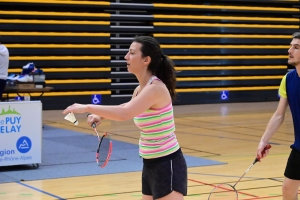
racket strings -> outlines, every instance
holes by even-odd
[[[210,193],[209,200],[236,200],[238,199],[238,195],[236,190],[231,186],[226,184],[220,184]]]
[[[103,133],[105,134],[101,137],[100,137],[98,132],[95,127],[94,129],[97,135],[99,142],[98,147],[96,153],[96,161],[99,167],[100,166],[101,168],[105,167],[109,160],[111,155],[112,149],[112,142],[108,134],[109,133]]]
[[[104,133],[102,137],[101,138],[97,130],[97,126],[95,122],[93,122],[91,126],[93,127],[95,133],[96,133],[98,140],[98,146],[96,152],[96,161],[97,165],[103,168],[106,166],[111,156],[112,150],[112,142],[110,137],[108,133],[106,132]]]

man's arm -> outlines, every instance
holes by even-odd
[[[275,112],[271,118],[268,123],[265,131],[261,139],[257,149],[257,157],[261,158],[265,157],[268,153],[268,150],[265,151],[265,154],[262,155],[261,153],[264,149],[272,137],[279,128],[283,122],[285,117],[286,107],[287,109],[288,103],[287,98],[281,97],[277,108]]]

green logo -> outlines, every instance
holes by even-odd
[[[18,113],[13,107],[13,110],[10,109],[10,105],[7,111],[4,110],[4,108],[2,108],[2,112],[0,113],[0,117],[2,115],[15,114],[20,115],[20,113]]]

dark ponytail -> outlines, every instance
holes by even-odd
[[[152,74],[157,76],[159,79],[163,81],[169,91],[172,100],[175,100],[176,96],[176,78],[174,64],[172,60],[167,56],[163,54],[159,44],[157,40],[152,37],[148,36],[136,36],[133,40],[133,42],[141,43],[142,45],[141,50],[143,58],[144,57],[148,56],[151,58],[151,62],[148,67],[148,70],[152,72]]]

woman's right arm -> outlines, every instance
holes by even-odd
[[[87,123],[91,126],[93,122],[94,123],[95,121],[96,125],[96,126],[100,125],[102,120],[106,119],[104,118],[94,114],[89,114],[87,119]],[[137,86],[134,91],[131,99],[132,99],[136,96],[139,86]],[[124,104],[120,104],[119,106],[124,106],[128,103],[122,103]]]

